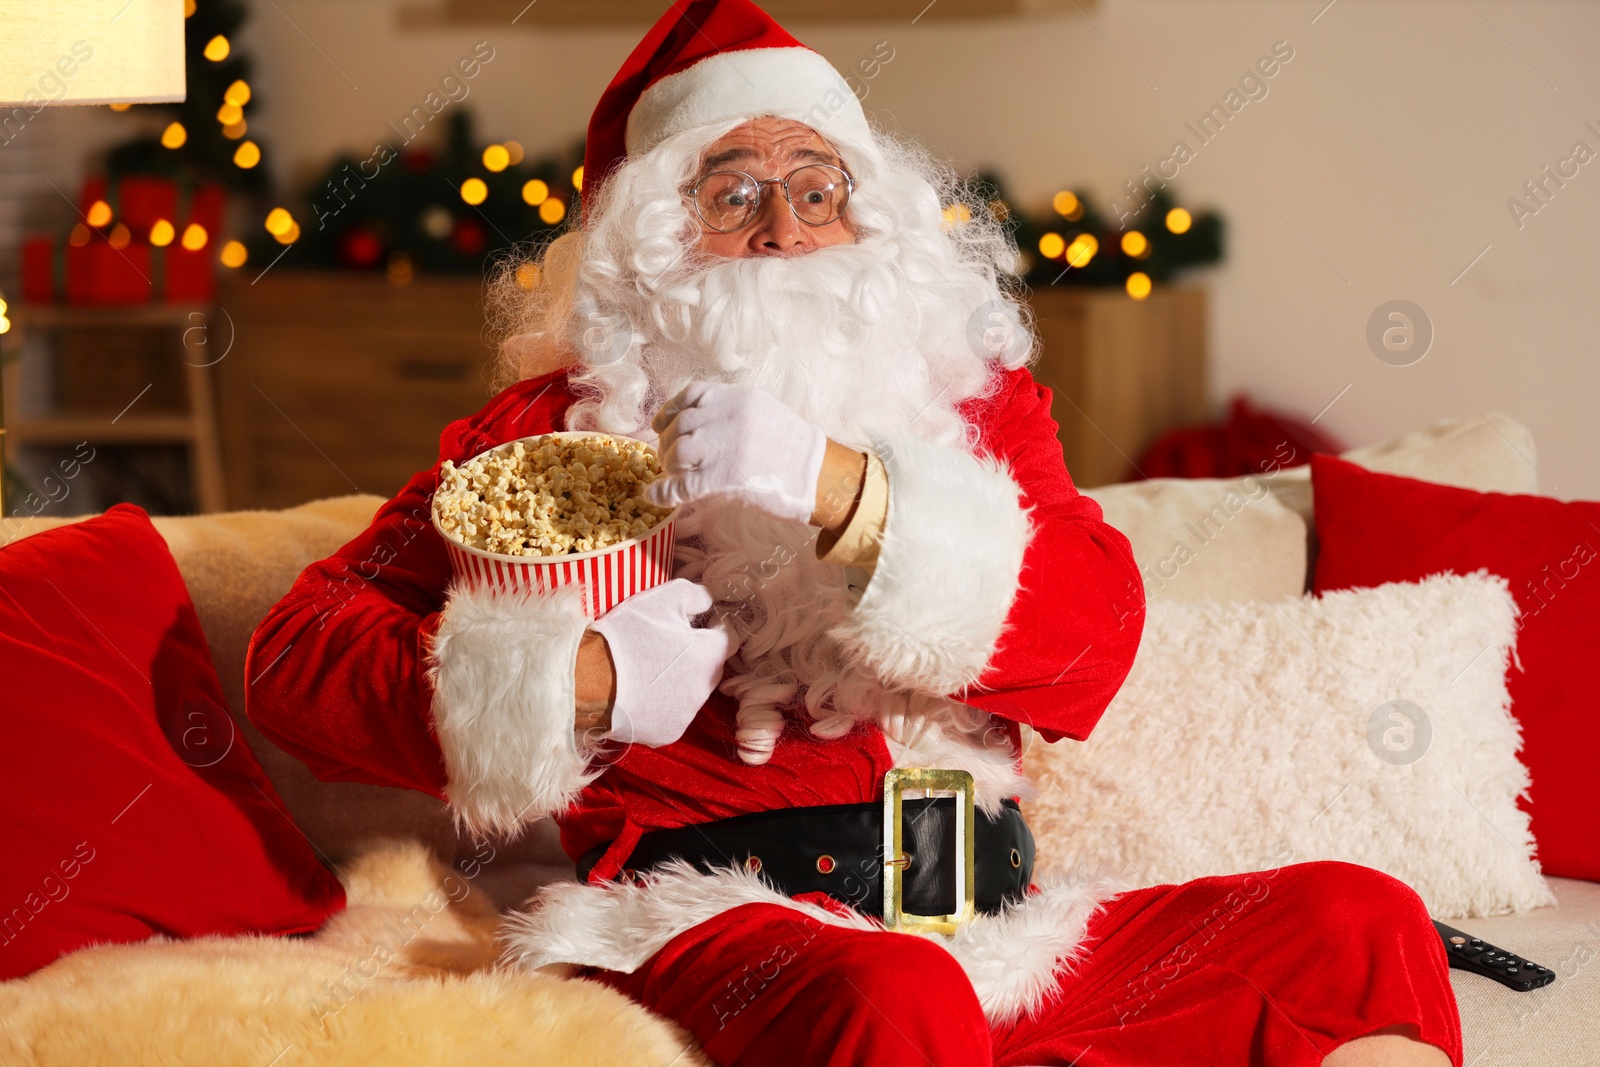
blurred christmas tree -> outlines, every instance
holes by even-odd
[[[528,160],[517,141],[478,143],[470,111],[458,107],[446,118],[443,141],[437,148],[380,144],[366,157],[341,156],[333,161],[321,177],[309,186],[295,209],[278,208],[266,217],[265,232],[254,235],[250,258],[263,262],[282,252],[281,245],[295,244],[294,267],[386,272],[394,284],[405,285],[416,272],[481,273],[486,260],[529,239],[538,240],[570,224],[580,202],[582,142],[565,152]]]
[[[107,157],[107,174],[113,180],[125,174],[155,174],[187,182],[216,180],[239,192],[261,192],[267,185],[260,144],[249,138],[245,109],[254,99],[248,80],[252,62],[234,48],[232,41],[249,16],[244,0],[185,0],[186,99],[176,104],[140,105],[169,113],[173,118],[158,135],[143,135],[114,147]]]

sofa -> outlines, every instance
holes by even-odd
[[[1253,600],[1281,601],[1307,591],[1317,551],[1308,467],[1263,470],[1259,479],[1161,479],[1086,490],[1103,506],[1107,520],[1130,537],[1151,603]],[[1600,957],[1600,883],[1549,877],[1556,905],[1508,915],[1446,919],[1452,926],[1556,970],[1556,982],[1528,993],[1514,992],[1486,978],[1456,970],[1451,975],[1462,1018],[1466,1064],[1478,1067],[1532,1061],[1551,1067],[1600,1066],[1600,967],[1592,966]],[[1341,456],[1369,470],[1490,493],[1540,494],[1537,451],[1530,430],[1501,413],[1441,421],[1389,441],[1350,450]],[[1181,568],[1170,564],[1175,543],[1199,545],[1205,543]],[[1233,489],[1249,502],[1236,510],[1218,507]],[[1037,745],[1027,756],[1042,763]]]
[[[0,984],[0,1063],[29,1065],[205,1062],[276,1063],[579,1063],[688,1064],[705,1062],[684,1033],[605,988],[554,974],[525,974],[496,966],[496,921],[544,884],[574,876],[551,823],[541,823],[513,841],[482,842],[457,834],[448,811],[432,797],[374,786],[319,781],[297,760],[262,737],[241,714],[246,644],[254,627],[307,563],[331,554],[364,526],[382,500],[360,494],[277,511],[156,519],[190,591],[239,731],[275,785],[293,822],[345,888],[349,905],[320,931],[305,937],[212,937],[83,948],[26,977]],[[1089,490],[1134,547],[1150,601],[1203,602],[1300,597],[1315,553],[1308,472],[1299,466],[1265,471],[1250,480],[1154,480]],[[1452,972],[1463,1021],[1468,1065],[1535,1061],[1550,1067],[1600,1062],[1600,913],[1600,884],[1550,878],[1555,905],[1513,915],[1452,919],[1451,923],[1557,970],[1555,984],[1521,994],[1474,975]],[[1534,445],[1528,430],[1507,417],[1493,416],[1437,423],[1395,440],[1345,454],[1366,468],[1483,491],[1537,493]],[[452,875],[469,890],[443,907],[418,909]],[[12,525],[23,537],[77,520],[36,517]],[[1173,545],[1199,538],[1205,549],[1174,564]],[[1058,747],[1030,741],[1025,759],[1035,763]],[[1234,490],[1246,490],[1247,507],[1218,507]],[[1040,858],[1048,857],[1054,826],[1040,828]]]

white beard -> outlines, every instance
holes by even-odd
[[[754,385],[777,397],[843,445],[866,449],[872,431],[910,432],[927,439],[960,445],[963,429],[955,412],[956,401],[983,388],[993,363],[965,347],[964,312],[927,307],[894,263],[898,248],[865,242],[830,247],[799,256],[735,259],[700,268],[676,291],[685,298],[687,319],[644,352],[645,367],[653,385],[664,399],[695,379]]]
[[[957,447],[971,447],[971,431],[956,411],[959,400],[981,392],[995,366],[983,353],[970,350],[964,327],[973,309],[928,306],[893,263],[900,250],[866,242],[823,249],[795,258],[738,259],[702,268],[680,281],[671,295],[687,309],[678,322],[663,323],[665,337],[630,354],[646,368],[653,394],[664,399],[695,379],[762,387],[846,446],[867,449],[875,433],[907,434]],[[1009,751],[985,715],[940,696],[889,688],[851,663],[828,631],[845,617],[852,599],[843,568],[816,560],[814,528],[773,518],[738,502],[710,499],[685,507],[679,519],[678,576],[701,582],[714,597],[716,614],[741,642],[728,664],[720,690],[738,700],[739,755],[746,764],[765,763],[787,729],[806,729],[819,738],[841,738],[862,720],[877,721],[894,745],[948,752],[959,733],[961,749],[989,748],[991,789],[979,789],[992,804],[1014,784]]]
[[[786,731],[803,730],[822,740],[843,737],[862,721],[875,722],[885,733],[895,765],[961,767],[975,774],[981,806],[993,812],[1002,797],[1023,792],[1004,731],[994,728],[986,714],[936,694],[888,687],[871,673],[854,665],[829,631],[844,618],[852,599],[843,569],[815,558],[816,529],[770,517],[739,502],[709,499],[685,507],[680,517],[676,575],[702,583],[714,598],[714,617],[740,640],[739,650],[729,661],[719,690],[739,701],[736,731],[739,758],[747,764],[765,764]]]

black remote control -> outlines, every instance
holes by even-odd
[[[1488,977],[1516,991],[1525,992],[1548,985],[1556,979],[1554,971],[1435,920],[1434,926],[1444,940],[1451,968],[1460,969]]]

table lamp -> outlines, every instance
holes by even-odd
[[[27,127],[44,107],[72,104],[154,103],[183,101],[185,94],[184,24],[188,0],[5,0],[0,26],[0,146],[27,135]],[[3,389],[0,385],[0,515],[4,515],[5,411]],[[10,325],[0,293],[0,343]]]

